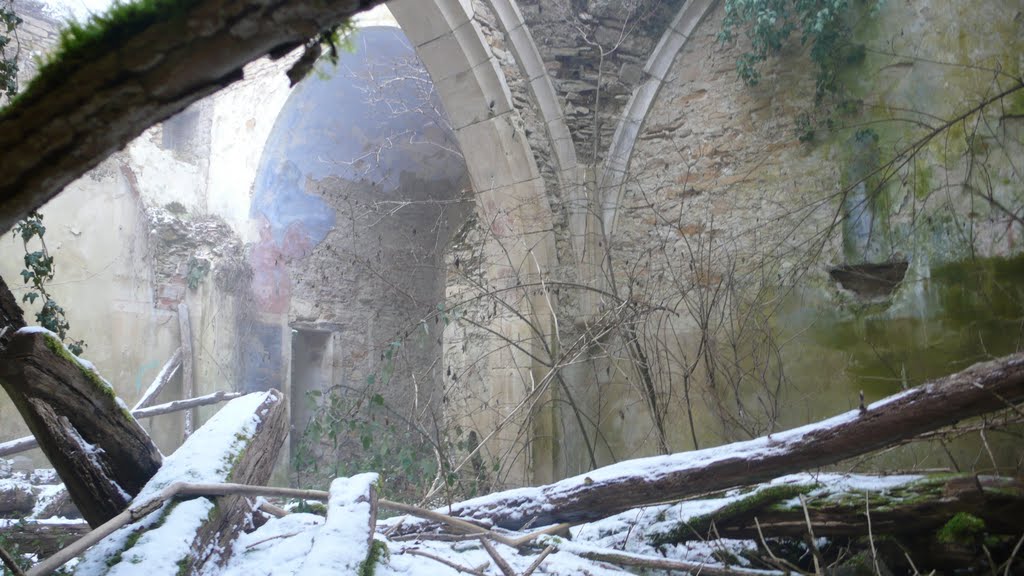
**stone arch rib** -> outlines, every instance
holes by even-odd
[[[578,184],[578,162],[575,148],[562,106],[549,74],[531,33],[515,0],[487,0],[502,30],[505,34],[520,71],[527,82],[547,134],[558,170],[558,182],[568,200],[569,223],[571,230],[580,231],[586,228],[588,202],[584,191]],[[584,235],[573,234],[573,248],[577,257],[581,257],[584,249]]]
[[[622,201],[631,158],[636,141],[660,90],[666,81],[675,58],[685,45],[695,29],[710,12],[718,0],[688,0],[680,9],[669,27],[662,36],[643,68],[648,79],[634,90],[619,121],[601,171],[598,188],[601,201],[601,213],[605,234],[610,237],[614,232],[620,205]]]
[[[514,112],[512,97],[498,62],[489,49],[467,6],[461,0],[393,0],[387,5],[412,43],[434,83],[465,157],[471,180],[478,195],[478,209],[482,218],[489,220],[500,212],[514,221],[515,233],[528,235],[551,229],[551,214],[544,191],[544,185],[532,151],[524,135],[513,120]],[[516,218],[525,202],[533,205],[530,218]]]

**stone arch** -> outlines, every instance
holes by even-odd
[[[482,271],[492,287],[500,289],[530,283],[553,268],[556,260],[552,214],[542,177],[499,62],[493,54],[473,16],[470,0],[392,0],[388,6],[431,76],[465,159],[476,198],[476,209],[482,228],[490,234],[483,251],[487,254]],[[500,413],[514,414],[535,392],[535,383],[545,379],[546,367],[536,360],[538,338],[530,338],[532,354],[521,347],[508,347],[508,353],[489,354],[486,361],[487,382],[460,384],[464,387],[480,387],[471,391],[485,407],[489,397],[502,406],[465,425],[480,429],[497,430],[509,423]],[[556,304],[554,296],[536,290],[516,311],[501,317],[501,327],[492,332],[515,340],[533,331],[523,314],[533,316],[533,325],[549,329]],[[503,463],[513,484],[534,481],[538,467],[548,468],[529,454],[535,443],[512,435],[498,436],[488,442],[494,452],[513,453],[512,461]]]
[[[605,234],[611,236],[614,231],[635,144],[647,117],[654,104],[675,59],[697,27],[719,0],[687,0],[664,33],[644,66],[644,71],[648,78],[634,90],[619,121],[601,171],[598,189],[601,201],[601,214]]]
[[[551,229],[551,212],[544,191],[544,185],[532,151],[524,135],[513,120],[515,114],[512,97],[500,67],[472,17],[471,8],[463,0],[393,0],[388,7],[412,43],[434,82],[466,159],[472,183],[478,195],[478,208],[483,219],[493,221],[500,216],[507,224],[505,232],[517,235],[535,235]]]

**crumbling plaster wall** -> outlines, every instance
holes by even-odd
[[[701,331],[697,316],[683,306],[735,285],[762,304],[777,297],[778,321],[795,336],[834,312],[844,318],[863,308],[854,295],[838,289],[828,275],[829,268],[852,261],[844,249],[841,200],[853,183],[851,166],[860,161],[855,144],[858,136],[875,140],[883,159],[915,141],[924,132],[912,119],[926,117],[934,125],[1020,80],[1023,39],[1021,6],[1015,1],[972,3],[924,0],[883,4],[878,15],[855,14],[855,40],[868,48],[863,62],[848,65],[841,76],[852,111],[824,113],[814,107],[814,64],[795,47],[765,65],[762,83],[752,88],[738,80],[734,64],[745,44],[721,46],[716,39],[724,13],[721,4],[700,24],[677,58],[636,142],[622,203],[618,207],[612,241],[612,259],[617,282],[642,303],[671,306],[681,316],[661,317],[663,324],[648,327],[647,339],[671,343],[689,359],[670,362],[677,370],[671,385],[664,373],[658,396],[674,410],[669,435],[674,450],[693,447],[683,399],[682,365],[696,360]],[[1019,96],[972,117],[965,127],[980,126],[978,153],[967,149],[962,131],[954,130],[926,146],[916,160],[891,171],[892,180],[879,191],[881,206],[870,241],[879,249],[852,262],[909,259],[911,271],[900,289],[873,318],[920,323],[942,312],[927,294],[931,268],[972,255],[1018,255],[1020,228],[1014,219],[981,199],[976,190],[988,190],[1004,205],[1020,206],[1022,153]],[[785,410],[774,426],[785,428],[857,406],[856,384],[845,379],[852,355],[813,339],[821,334],[813,332],[790,343],[783,361],[795,386],[783,389]],[[610,394],[599,415],[607,435],[650,454],[657,446],[638,437],[654,433],[637,374],[622,360],[621,394]],[[707,373],[694,373],[695,419],[704,446],[744,436],[744,432],[723,424],[706,388]],[[972,157],[991,171],[984,183],[966,175]],[[830,113],[837,128],[807,127],[806,119],[823,123]],[[890,393],[876,387],[868,396]]]
[[[65,309],[71,326],[70,336],[86,340],[84,356],[94,363],[130,406],[138,399],[180,343],[177,307],[182,301],[188,304],[193,335],[195,395],[236,387],[239,361],[235,338],[245,317],[248,271],[241,239],[254,236],[248,218],[248,191],[255,172],[224,171],[224,162],[256,155],[288,90],[286,78],[276,85],[263,78],[275,72],[282,79],[285,62],[252,64],[248,79],[153,128],[68,187],[43,209],[47,246],[56,263],[57,275],[48,288]],[[21,2],[16,5],[25,22],[18,30],[23,54],[44,55],[56,44],[59,22],[37,4]],[[20,240],[7,235],[0,239],[0,271],[19,298],[26,289],[18,284],[24,251]],[[181,414],[155,418],[145,423],[164,452],[171,452],[182,440]],[[15,410],[6,400],[0,403],[0,438],[9,439],[29,433]],[[159,398],[160,402],[181,398],[180,372]],[[24,57],[20,82],[26,83],[36,71],[32,58]],[[37,450],[20,457],[25,467],[45,464]],[[25,303],[26,317],[31,323],[38,306]],[[200,422],[216,408],[198,409]]]

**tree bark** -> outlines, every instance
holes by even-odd
[[[596,470],[546,486],[514,490],[473,499],[452,506],[450,514],[516,530],[530,522],[537,526],[566,522],[584,522],[600,519],[629,509],[684,498],[698,494],[767,481],[783,475],[808,470],[881,449],[967,418],[1012,406],[1024,400],[1024,354],[1017,354],[978,364],[958,373],[938,379],[874,403],[862,412],[855,410],[812,425],[749,441],[692,452],[629,461]]]
[[[26,326],[22,310],[11,292],[4,279],[0,276],[0,349],[5,348],[16,331]],[[0,225],[0,229],[5,228]]]
[[[110,48],[99,55],[80,52],[65,55],[61,60],[63,68],[30,84],[19,98],[0,113],[0,154],[4,168],[0,175],[0,231],[5,231],[31,211],[43,205],[66,186],[154,124],[172,116],[194,102],[242,78],[244,65],[267,54],[282,55],[320,33],[375,5],[384,0],[201,0],[184,4],[180,14],[155,16],[150,23],[120,29],[120,35],[103,40]]]
[[[147,434],[116,397],[110,387],[93,371],[75,360],[54,336],[40,332],[20,332],[15,334],[6,350],[0,353],[0,381],[38,441],[43,451],[64,482],[74,502],[90,525],[98,526],[122,511],[162,464],[162,456]]]
[[[255,412],[260,421],[253,436],[243,447],[229,473],[224,478],[224,482],[258,485],[266,484],[271,475],[281,447],[288,433],[287,408],[283,394],[276,390],[269,390],[264,401]],[[229,558],[231,543],[245,526],[251,514],[252,507],[244,496],[217,497],[215,512],[197,533],[192,548],[205,554],[188,559],[187,570],[178,574],[198,574],[207,562],[222,564]]]

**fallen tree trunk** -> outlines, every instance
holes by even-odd
[[[77,569],[105,573],[121,562],[131,562],[133,573],[148,574],[197,574],[209,561],[224,563],[230,554],[230,544],[248,521],[252,508],[243,495],[234,495],[211,499],[197,498],[172,505],[167,500],[174,497],[184,481],[262,484],[268,480],[287,433],[286,405],[280,392],[273,390],[235,399],[216,414],[172,455],[139,495],[133,505],[86,537],[37,565],[28,573],[32,576],[48,574],[102,538],[82,559]],[[181,540],[183,526],[195,533],[193,540]],[[136,525],[123,525],[141,518]],[[147,538],[137,537],[147,531]]]
[[[56,57],[9,107],[0,112],[0,154],[5,169],[0,173],[0,231],[7,231],[15,222],[57,194],[63,188],[151,126],[243,77],[243,65],[267,54],[279,56],[384,0],[337,0],[326,2],[307,0],[200,0],[181,4],[172,16],[153,8],[165,6],[160,3],[147,5],[126,19],[77,43],[73,51]]]
[[[749,441],[685,453],[627,461],[599,469],[546,486],[517,489],[472,499],[452,506],[449,514],[515,530],[528,523],[539,526],[558,523],[592,521],[634,508],[760,482],[833,463],[880,449],[963,419],[1010,407],[1024,400],[1024,354],[1016,354],[989,362],[977,364],[959,373],[938,379],[872,404],[862,411],[854,410],[828,420]]]
[[[935,539],[938,531],[957,513],[968,513],[984,521],[986,533],[1018,535],[1024,530],[1024,481],[1017,478],[973,475],[924,477],[897,485],[887,485],[883,477],[878,484],[830,490],[827,476],[819,483],[814,481],[764,486],[714,512],[682,521],[672,530],[651,535],[649,539],[653,546],[719,537],[725,538],[759,540],[760,536],[801,538],[807,535],[807,517],[817,537],[859,537],[868,534],[867,517],[869,512],[873,535]],[[796,499],[798,495],[805,495],[807,515],[802,504]]]
[[[132,410],[131,414],[137,419],[154,417],[227,401],[240,397],[241,393],[219,391],[215,393],[186,400],[181,400],[141,409],[137,408]],[[0,458],[37,447],[38,443],[34,435],[0,443]]]
[[[47,332],[24,329],[16,333],[0,356],[0,381],[64,483],[79,510],[90,525],[97,526],[117,515],[160,468],[162,456],[147,434],[91,366],[82,363],[68,352],[55,336]]]

